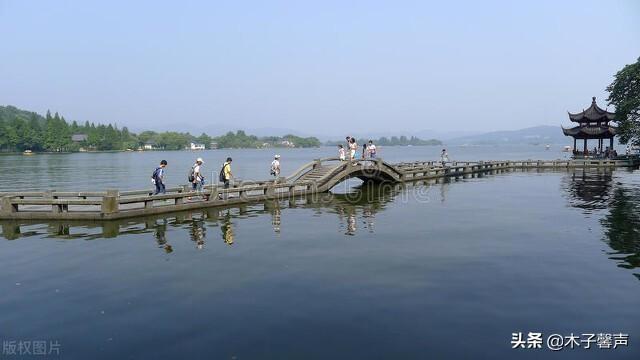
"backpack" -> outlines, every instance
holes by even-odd
[[[157,167],[153,172],[151,177],[153,180],[157,180],[157,179],[159,175],[160,170],[162,169],[161,167]]]
[[[225,172],[225,167],[229,164],[225,163],[222,167],[219,174],[219,181],[222,182],[226,181]]]
[[[194,164],[191,168],[190,172],[188,176],[188,180],[189,182],[193,182],[195,179],[195,173],[194,168],[195,170],[195,166]]]

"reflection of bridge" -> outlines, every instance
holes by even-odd
[[[109,220],[236,204],[325,192],[349,178],[358,178],[366,182],[389,183],[437,179],[447,177],[469,177],[477,174],[514,169],[555,169],[599,167],[633,166],[637,164],[630,160],[551,160],[456,162],[444,165],[434,162],[416,162],[391,164],[379,159],[369,159],[352,162],[331,158],[315,160],[301,167],[288,177],[270,181],[240,182],[227,189],[217,185],[207,185],[200,193],[191,192],[188,186],[167,189],[167,194],[153,196],[149,190],[125,191],[110,190],[98,192],[8,192],[0,193],[0,219],[25,219],[48,220],[62,219],[93,220]]]
[[[273,231],[279,235],[282,225],[283,209],[313,209],[313,217],[322,212],[338,218],[337,228],[351,236],[356,230],[352,224],[352,220],[359,219],[364,225],[364,229],[372,231],[376,213],[383,210],[402,189],[395,186],[389,187],[363,186],[356,193],[335,194],[330,192],[318,193],[312,195],[262,201],[258,203],[242,203],[232,206],[212,207],[132,218],[106,221],[56,220],[46,221],[46,226],[33,226],[37,224],[42,224],[42,220],[18,220],[0,221],[2,232],[0,236],[10,240],[33,236],[37,234],[52,238],[93,240],[103,238],[113,238],[122,235],[153,233],[160,247],[172,252],[170,239],[185,239],[184,235],[168,234],[168,228],[185,230],[198,249],[200,244],[204,245],[205,239],[217,238],[221,230],[224,242],[230,245],[234,242],[234,232],[240,223],[232,220],[250,218],[263,215],[270,215]],[[211,227],[218,227],[218,231],[214,231]]]

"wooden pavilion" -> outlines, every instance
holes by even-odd
[[[599,107],[596,103],[596,97],[593,97],[591,107],[578,113],[568,113],[569,117],[572,122],[578,123],[578,126],[567,128],[561,127],[565,136],[570,136],[574,138],[573,150],[575,155],[581,154],[585,156],[589,155],[588,145],[587,141],[591,139],[598,140],[597,150],[599,154],[603,152],[604,139],[609,139],[609,149],[613,149],[614,138],[617,133],[617,127],[611,125],[610,122],[615,120],[615,114]],[[577,139],[583,140],[583,153],[577,152]]]

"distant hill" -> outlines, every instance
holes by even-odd
[[[38,119],[36,120],[44,125],[45,118],[37,113],[20,109],[10,105],[8,106],[0,106],[0,121],[9,121],[15,118],[20,119],[24,121],[28,121],[32,119]]]
[[[475,135],[459,137],[448,140],[446,144],[455,145],[467,144],[472,145],[484,145],[507,144],[557,144],[568,143],[569,140],[563,134],[560,126],[537,126],[518,130],[506,131],[496,131]]]

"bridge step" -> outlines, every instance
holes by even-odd
[[[308,172],[298,179],[302,181],[317,180],[321,178],[329,173],[335,169],[335,166],[320,166]]]

